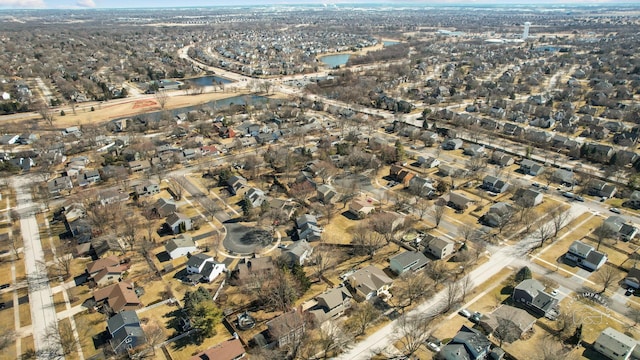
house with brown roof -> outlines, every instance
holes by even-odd
[[[197,354],[190,358],[190,360],[236,360],[245,357],[246,353],[241,341],[235,337],[225,341],[211,347]]]
[[[353,199],[349,205],[349,212],[358,217],[359,218],[363,218],[371,213],[375,210],[375,206],[371,203],[367,201],[358,199]]]
[[[120,281],[122,273],[126,270],[126,266],[120,264],[118,256],[113,255],[108,257],[94,261],[86,265],[86,270],[89,277],[92,280],[99,286],[103,286],[111,283]]]
[[[484,316],[479,322],[480,327],[488,334],[492,334],[501,326],[508,326],[509,330],[503,340],[506,342],[510,343],[519,339],[528,331],[531,330],[536,321],[535,317],[529,314],[526,310],[507,305],[502,305],[495,310],[490,314]]]
[[[124,281],[93,291],[94,299],[97,303],[101,303],[108,306],[112,313],[117,313],[127,310],[135,310],[141,307],[142,305],[135,291],[134,284],[129,281]]]
[[[300,312],[294,310],[283,314],[267,322],[268,331],[270,338],[275,344],[278,347],[282,347],[294,343],[304,335],[305,327],[305,322],[304,318]]]
[[[388,295],[388,291],[392,284],[393,280],[380,269],[372,265],[371,265],[353,273],[353,274],[348,277],[348,281],[351,287],[357,292],[354,294],[362,299],[368,300],[374,296]]]

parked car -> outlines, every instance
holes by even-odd
[[[473,313],[475,314],[471,315],[470,320],[475,323],[478,323],[482,317],[482,314],[479,312],[475,312]]]
[[[583,197],[579,196],[575,196],[574,199],[575,200],[580,202],[584,202],[585,201]]]
[[[556,296],[557,296],[559,292],[557,291],[559,290],[555,289],[551,292],[551,295],[555,297]]]
[[[435,343],[431,342],[427,342],[427,348],[432,351],[435,352],[440,352],[441,348]]]
[[[610,211],[617,214],[621,214],[621,213],[620,209],[613,207],[615,208],[610,208]]]
[[[472,315],[471,314],[468,310],[464,309],[460,309],[462,310],[459,310],[458,314],[464,317],[468,318]]]
[[[625,296],[630,296],[634,294],[635,293],[635,289],[630,287],[628,288],[627,288],[625,292]]]
[[[10,284],[2,284],[1,286],[0,284],[0,289],[5,289],[10,287]]]

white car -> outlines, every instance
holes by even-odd
[[[610,211],[617,214],[621,214],[621,213],[620,209],[613,207],[615,208],[610,208]]]
[[[441,349],[440,348],[438,345],[432,342],[428,342],[427,344],[427,348],[432,351],[435,352],[440,352]]]
[[[462,310],[459,310],[458,314],[462,316],[467,318],[471,316],[471,314],[468,310],[464,309],[460,309]]]
[[[555,297],[556,296],[559,294],[558,290],[556,289],[552,291],[551,294],[551,295]]]

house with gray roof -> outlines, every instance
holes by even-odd
[[[596,351],[608,359],[615,360],[627,360],[633,358],[638,358],[639,355],[638,342],[634,339],[610,327],[608,327],[602,331],[598,338],[594,342],[593,347]]]
[[[415,271],[419,270],[423,268],[427,265],[429,261],[427,257],[423,253],[416,251],[406,251],[394,256],[389,259],[390,265],[390,269],[394,272],[399,275],[409,271]]]
[[[182,213],[178,212],[174,212],[167,217],[165,221],[165,225],[174,233],[172,234],[178,234],[184,231],[188,231],[192,230],[192,223],[191,218]]]
[[[138,317],[136,311],[129,310],[118,313],[107,320],[107,328],[110,335],[111,336],[110,343],[115,353],[119,354],[124,353],[146,343],[147,342],[145,334],[142,328]]]
[[[512,296],[514,302],[520,304],[539,316],[551,316],[557,313],[558,300],[551,295],[545,292],[545,286],[535,279],[526,279],[521,282],[514,288]]]
[[[500,194],[504,192],[508,189],[509,185],[506,181],[503,180],[491,175],[487,175],[484,179],[481,187],[486,190],[492,192]]]
[[[499,202],[494,204],[489,208],[488,212],[483,215],[480,220],[485,225],[492,227],[498,227],[506,225],[516,212],[514,208],[510,204],[503,202]]]
[[[321,202],[325,204],[335,203],[338,199],[338,194],[334,187],[327,184],[323,184],[317,187],[317,199]]]
[[[536,206],[542,203],[544,197],[542,193],[532,189],[528,188],[519,188],[515,193],[513,197],[513,201],[520,206],[528,208]]]
[[[239,194],[243,188],[247,186],[247,180],[244,178],[240,176],[234,175],[227,180],[227,183],[232,194],[233,195]]]
[[[529,159],[525,159],[520,162],[520,166],[519,171],[524,174],[527,175],[536,176],[540,174],[544,171],[544,167],[536,162]]]
[[[604,225],[608,226],[622,241],[629,241],[633,239],[637,235],[638,231],[636,227],[629,223],[621,216],[614,215],[609,217],[604,221]]]
[[[501,326],[507,326],[511,330],[506,334],[505,342],[511,343],[519,339],[527,332],[531,330],[536,321],[535,317],[529,314],[526,310],[507,305],[502,305],[491,313],[483,316],[479,323],[480,327],[488,334],[492,334]],[[504,325],[506,323],[509,325]]]
[[[347,288],[348,287],[342,285],[336,288],[330,289],[321,294],[316,297],[317,305],[316,305],[308,311],[314,318],[317,324],[320,324],[328,320],[336,319],[345,313],[346,310],[350,308],[353,296]]]
[[[466,210],[469,205],[470,204],[475,202],[475,201],[466,196],[461,193],[455,192],[451,192],[448,194],[448,198],[447,205],[457,210]]]
[[[552,175],[552,180],[555,182],[571,186],[575,185],[577,182],[574,175],[573,171],[571,171],[563,169],[556,169]]]
[[[313,252],[313,249],[305,239],[303,239],[294,242],[283,249],[282,250],[282,256],[288,264],[293,265],[303,265],[309,259]]]
[[[196,245],[191,236],[185,234],[181,234],[173,239],[169,239],[165,245],[165,250],[169,255],[172,259],[176,259],[180,257],[185,256],[190,253],[194,253],[197,249]]]
[[[58,194],[62,191],[67,190],[69,190],[73,188],[73,184],[71,178],[67,176],[63,176],[51,180],[47,183],[48,189],[51,194]]]
[[[579,265],[591,271],[595,271],[605,264],[607,260],[607,254],[597,251],[590,245],[576,239],[570,246],[565,256],[566,259],[576,262]]]
[[[449,139],[445,141],[442,145],[443,150],[456,150],[462,148],[463,144],[464,144],[463,140],[455,138],[456,139]]]
[[[393,280],[386,275],[382,270],[372,265],[370,265],[353,273],[353,274],[348,277],[348,281],[351,286],[357,293],[354,295],[364,300],[368,300],[375,296],[379,296],[387,294],[393,282]]]
[[[466,155],[474,157],[475,156],[481,156],[485,155],[486,151],[486,149],[483,145],[475,144],[471,144],[464,149],[463,153]]]
[[[200,253],[195,255],[190,256],[186,264],[187,272],[192,275],[201,275],[200,281],[209,282],[213,281],[216,277],[226,270],[226,265],[222,263],[217,262],[209,255],[204,253]]]
[[[598,179],[594,179],[589,182],[587,192],[588,190],[589,195],[608,198],[612,198],[617,192],[617,187],[606,182]]]
[[[491,344],[487,337],[478,330],[463,325],[461,328],[451,341],[444,346],[435,358],[443,360],[478,360],[485,359],[490,352]]]
[[[177,210],[177,206],[174,200],[169,198],[161,198],[157,200],[152,209],[153,214],[154,213],[159,217],[166,217],[173,213]]]
[[[436,237],[433,236],[429,239],[425,239],[425,252],[433,256],[438,259],[442,259],[445,258],[453,253],[455,249],[454,242],[448,239],[444,238]]]
[[[260,207],[262,204],[266,199],[265,193],[260,189],[252,187],[245,194],[245,201],[247,201],[248,200],[252,207],[257,208],[255,207]]]
[[[296,229],[298,236],[299,240],[315,241],[320,240],[322,235],[322,228],[318,224],[316,217],[312,215],[308,214],[300,215],[296,220]]]

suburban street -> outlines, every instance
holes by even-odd
[[[32,326],[36,352],[43,351],[49,351],[61,353],[49,339],[46,334],[47,328],[50,324],[57,324],[57,319],[52,292],[49,282],[46,268],[43,264],[45,260],[34,209],[35,204],[32,199],[31,190],[32,179],[28,176],[16,176],[11,179],[11,185],[16,191],[17,209],[20,214],[20,226],[24,244],[24,257],[26,274],[29,286],[29,300],[31,311]]]

